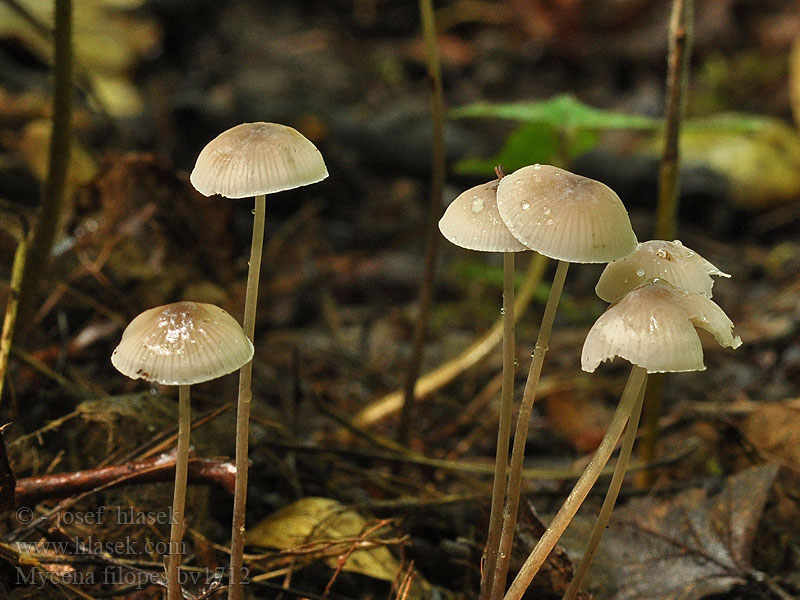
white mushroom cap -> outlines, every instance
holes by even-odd
[[[711,276],[730,277],[701,256],[678,241],[651,240],[639,244],[634,253],[608,264],[601,275],[595,290],[599,297],[608,302],[613,302],[635,288],[651,280],[658,279],[668,282],[677,288],[698,293],[711,299],[714,281]]]
[[[514,237],[501,219],[497,206],[497,190],[499,179],[468,189],[455,198],[447,208],[439,223],[439,228],[444,237],[454,244],[467,249],[490,252],[517,252],[529,249]]]
[[[696,293],[677,290],[668,284],[653,282],[631,291],[610,307],[593,325],[584,343],[581,360],[583,370],[593,372],[600,363],[618,356],[646,369],[648,373],[704,370],[702,346],[695,327],[700,327],[712,333],[721,345],[736,348],[742,341],[732,334],[733,324],[719,307],[707,298]]]
[[[204,147],[190,176],[191,184],[204,196],[218,194],[230,198],[243,198],[291,189],[320,181],[328,176],[327,168],[319,151],[309,140],[293,128],[275,123],[256,122],[240,124],[220,134]]]
[[[530,165],[502,178],[498,186],[497,201],[501,217],[513,235],[526,246],[554,259],[580,263],[599,263],[608,262],[630,254],[636,247],[637,241],[626,210],[616,193],[604,184],[549,165]]]
[[[140,378],[166,385],[189,385],[214,379],[237,370],[253,358],[254,348],[237,321],[228,313],[215,305],[190,302],[178,302],[147,310],[135,317],[124,331],[120,343],[112,354],[111,363],[123,374],[134,379]]]

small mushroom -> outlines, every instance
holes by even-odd
[[[536,164],[524,167],[503,178],[498,185],[497,203],[500,216],[512,234],[527,247],[558,261],[549,296],[543,315],[519,411],[510,464],[510,470],[505,513],[500,543],[498,564],[491,597],[498,598],[503,595],[510,558],[519,500],[524,449],[533,405],[554,319],[569,263],[600,263],[621,258],[634,250],[637,243],[627,212],[619,197],[606,185],[553,166]]]
[[[499,179],[467,189],[451,202],[439,222],[439,228],[444,237],[454,244],[467,249],[486,252],[502,252],[504,269],[503,302],[503,372],[495,466],[484,571],[487,575],[482,581],[482,586],[489,586],[497,564],[502,521],[513,405],[514,361],[515,336],[514,329],[514,253],[529,249],[513,236],[501,218],[497,206],[497,191]]]
[[[252,359],[254,348],[236,320],[225,311],[215,305],[189,302],[179,302],[146,310],[131,321],[123,333],[121,341],[111,355],[111,362],[121,373],[133,379],[142,379],[162,384],[179,386],[179,418],[175,480],[167,573],[169,600],[181,599],[179,571],[183,530],[191,421],[190,404],[190,385],[218,378],[237,370]]]
[[[191,182],[199,192],[207,196],[218,194],[230,198],[255,197],[254,223],[248,272],[243,327],[251,342],[254,337],[256,311],[264,232],[266,205],[265,195],[318,182],[329,176],[323,158],[315,146],[295,129],[281,124],[257,122],[237,125],[216,137],[201,151],[190,177]],[[233,509],[229,598],[236,600],[242,596],[241,588],[245,527],[250,404],[252,396],[252,364],[248,363],[241,369],[237,409],[236,456],[236,480]]]
[[[633,366],[619,404],[605,435],[588,466],[526,560],[509,590],[507,598],[520,598],[587,496],[609,459],[627,424],[619,459],[608,491],[582,560],[563,598],[574,599],[607,524],[621,486],[635,438],[648,373],[704,370],[702,348],[695,327],[706,329],[724,346],[736,348],[742,341],[732,333],[733,324],[717,305],[700,293],[678,290],[665,282],[652,282],[637,288],[609,307],[591,329],[585,341],[582,356],[582,369],[592,373],[601,362],[619,356],[631,362]]]
[[[677,288],[698,293],[711,298],[714,281],[711,276],[730,277],[694,251],[684,245],[679,241],[650,240],[639,244],[631,254],[608,264],[601,275],[595,290],[599,297],[608,302],[614,302],[635,288],[651,280],[658,279],[668,282]]]

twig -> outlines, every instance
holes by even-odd
[[[684,111],[693,33],[693,0],[673,0],[672,12],[669,29],[669,47],[667,89],[667,104],[665,114],[665,136],[659,176],[659,191],[654,239],[669,240],[675,238],[677,230],[677,214],[679,195],[679,140],[681,121]],[[644,437],[640,451],[642,460],[649,462],[653,459],[658,439],[658,420],[660,416],[663,392],[663,375],[657,374],[649,379],[643,415],[643,427]],[[652,474],[646,471],[639,476],[637,483],[644,488],[652,483]]]
[[[20,217],[21,229],[14,256],[5,313],[0,341],[0,404],[2,400],[2,396],[4,389],[4,384],[7,374],[8,362],[12,344],[19,304],[20,288],[28,250],[28,231],[27,224],[24,218]]]
[[[413,419],[416,388],[423,354],[425,337],[432,300],[439,236],[437,225],[441,212],[441,207],[445,177],[444,112],[442,82],[434,14],[432,0],[419,0],[419,5],[428,63],[428,73],[432,87],[431,106],[432,130],[432,147],[431,164],[432,172],[430,196],[426,227],[426,251],[424,273],[418,300],[418,311],[414,329],[412,352],[404,387],[403,404],[397,437],[399,443],[407,445],[411,436],[411,424]]]
[[[73,91],[72,4],[72,0],[55,0],[54,60],[53,71],[54,80],[53,121],[49,149],[49,166],[30,246],[30,254],[24,268],[20,290],[20,301],[21,311],[19,323],[26,323],[33,310],[38,287],[49,260],[54,240],[61,222],[71,150]]]

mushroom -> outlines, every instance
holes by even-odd
[[[569,263],[600,263],[618,259],[629,254],[636,248],[637,242],[626,210],[616,193],[604,184],[553,166],[536,164],[524,167],[503,178],[498,186],[497,205],[502,219],[512,234],[529,248],[558,261],[551,289],[543,315],[519,411],[512,452],[505,513],[499,550],[498,570],[493,583],[492,598],[501,598],[505,586],[519,502],[524,447],[533,405],[554,319]]]
[[[608,302],[614,302],[635,288],[653,279],[660,279],[668,282],[677,288],[695,292],[711,298],[714,281],[711,276],[731,277],[679,241],[650,240],[639,244],[631,254],[608,264],[601,275],[595,290],[599,297]]]
[[[504,272],[503,297],[503,372],[495,466],[487,543],[485,550],[484,577],[482,581],[482,591],[490,589],[497,560],[504,498],[513,402],[514,364],[514,253],[529,249],[513,236],[501,219],[497,206],[497,191],[499,179],[467,189],[452,201],[439,222],[439,228],[444,237],[454,244],[467,249],[486,252],[502,252]]]
[[[702,347],[695,327],[709,331],[722,346],[735,348],[742,344],[740,338],[732,333],[733,323],[715,303],[699,293],[679,290],[664,282],[652,282],[639,287],[627,294],[614,304],[598,319],[589,332],[584,343],[581,360],[583,371],[593,372],[600,363],[618,356],[631,362],[633,366],[617,409],[603,439],[590,462],[542,537],[532,551],[509,589],[506,600],[516,600],[520,598],[587,496],[609,459],[627,424],[623,445],[607,495],[582,560],[564,598],[574,598],[607,524],[622,483],[636,434],[647,376],[651,373],[697,371],[704,370]]]
[[[291,189],[321,181],[327,177],[328,173],[321,154],[311,142],[293,128],[275,123],[256,122],[238,125],[222,133],[206,145],[199,155],[190,179],[197,190],[207,196],[218,194],[230,198],[242,198],[255,196],[254,226],[248,272],[244,316],[244,331],[253,342],[265,219],[266,194]],[[236,481],[233,508],[229,599],[241,599],[241,588],[245,527],[250,403],[252,398],[252,363],[247,363],[241,370],[238,396],[236,442]]]
[[[121,373],[133,379],[141,379],[162,384],[179,386],[179,417],[175,479],[167,573],[169,600],[178,600],[181,596],[179,576],[183,530],[191,421],[190,408],[190,385],[212,380],[237,370],[251,361],[254,351],[253,346],[236,320],[225,311],[215,305],[189,302],[178,302],[146,310],[132,320],[123,332],[121,341],[111,355],[111,362]]]

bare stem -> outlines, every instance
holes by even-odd
[[[659,190],[654,239],[673,240],[677,234],[677,217],[679,197],[679,141],[681,122],[684,111],[693,33],[693,0],[673,0],[672,11],[669,27],[669,46],[667,88],[667,102],[665,112],[665,133],[659,177]],[[663,386],[663,375],[659,374],[651,378],[648,388],[644,411],[643,438],[640,458],[652,463],[658,439],[658,428],[657,423],[661,413]],[[644,471],[638,479],[638,484],[644,488],[652,484],[652,471]]]
[[[181,548],[185,522],[185,506],[187,482],[190,435],[191,429],[190,385],[180,385],[179,390],[179,416],[174,491],[173,496],[168,564],[167,574],[168,582],[168,600],[180,600],[182,596],[179,570],[182,554]]]
[[[232,527],[229,600],[242,600],[242,572],[244,546],[248,467],[249,433],[249,423],[252,394],[252,360],[240,369],[237,411],[236,442],[236,476]],[[256,313],[259,281],[264,234],[266,201],[264,195],[255,196],[255,207],[253,232],[247,282],[243,328],[249,339],[254,343]]]
[[[621,436],[643,384],[646,374],[645,369],[633,367],[619,404],[605,435],[593,457],[548,528],[526,560],[505,596],[503,600],[520,600],[533,579],[571,521],[604,468]]]
[[[8,361],[11,350],[19,304],[20,287],[22,280],[28,249],[27,229],[23,227],[19,237],[13,261],[5,314],[0,339],[0,400],[1,402],[7,373]]]
[[[513,401],[515,361],[514,298],[514,252],[505,252],[503,256],[504,274],[503,297],[503,372],[495,468],[487,543],[485,553],[484,574],[481,584],[481,600],[485,600],[490,594],[496,568],[501,530],[505,495]]]
[[[626,474],[632,450],[636,437],[646,386],[646,377],[642,385],[628,421],[623,438],[620,452],[608,490],[583,556],[565,593],[562,600],[574,600],[578,592],[593,559],[609,520]]]
[[[53,74],[54,84],[52,128],[49,149],[48,173],[42,192],[42,198],[32,235],[28,259],[25,264],[20,289],[20,318],[17,323],[26,323],[33,312],[34,304],[42,274],[48,264],[53,243],[61,223],[71,147],[73,94],[72,4],[72,0],[55,0],[54,58]]]
[[[418,312],[413,335],[413,346],[404,388],[404,398],[397,435],[398,442],[407,446],[411,436],[411,425],[413,421],[416,383],[419,375],[424,348],[425,335],[432,301],[436,262],[439,240],[437,225],[440,215],[445,176],[444,109],[442,83],[434,13],[432,0],[419,0],[419,5],[428,63],[428,74],[432,88],[431,103],[432,131],[432,153],[431,157],[432,173],[430,196],[426,227],[426,252],[423,278],[419,293],[418,304]]]
[[[558,261],[557,267],[542,319],[518,415],[509,470],[509,476],[496,571],[492,587],[491,599],[502,598],[507,578],[520,498],[523,461],[530,419],[545,356],[548,349],[551,331],[569,265],[568,261]]]

